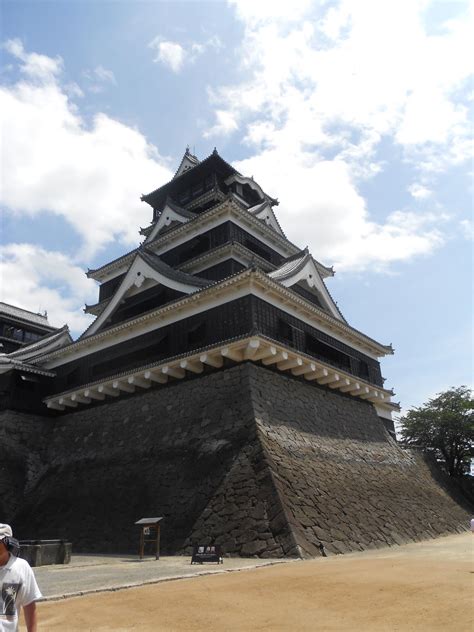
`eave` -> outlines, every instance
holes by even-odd
[[[72,344],[72,339],[70,335],[68,326],[64,325],[63,327],[55,330],[36,341],[29,344],[8,354],[0,354],[0,361],[5,360],[25,362],[25,361],[32,362],[38,357],[42,357],[48,354],[48,350],[52,348],[56,351],[62,348],[68,347]]]
[[[154,384],[166,385],[169,381],[185,379],[187,375],[203,373],[205,365],[217,369],[223,367],[225,359],[238,363],[251,361],[302,378],[311,383],[326,387],[369,402],[383,408],[394,408],[390,400],[392,392],[364,381],[307,355],[261,335],[253,335],[226,341],[168,359],[163,362],[146,364],[132,371],[124,372],[56,394],[43,400],[49,409],[63,411],[67,408],[89,405],[93,402],[136,392],[144,392]]]
[[[46,370],[41,368],[19,360],[11,359],[7,361],[0,359],[0,374],[4,374],[10,371],[14,370],[19,372],[30,373],[43,376],[50,377],[56,377],[56,372]]]
[[[169,194],[169,191],[175,187],[177,183],[182,184],[186,178],[191,178],[195,177],[197,172],[204,171],[214,161],[216,161],[216,165],[227,171],[229,175],[233,173],[238,174],[239,172],[222,158],[218,153],[216,149],[211,154],[194,167],[173,178],[162,186],[147,194],[141,196],[141,200],[149,204],[153,207],[159,200],[162,197]]]
[[[49,333],[59,329],[50,325],[46,315],[41,314],[1,301],[0,302],[0,317],[8,320],[40,331],[44,333]]]
[[[194,219],[170,230],[165,234],[148,243],[146,247],[160,255],[179,245],[172,242],[192,232],[198,227],[203,227],[222,217],[222,222],[226,221],[225,214],[228,213],[241,221],[244,226],[254,229],[254,234],[263,236],[270,247],[276,247],[287,256],[295,255],[301,251],[298,247],[246,211],[240,208],[238,204],[231,199],[226,199],[224,202],[200,214]],[[111,274],[118,271],[126,271],[138,249],[134,250],[101,267],[87,272],[87,276],[98,281],[103,281]],[[169,246],[163,249],[164,245]]]
[[[81,356],[88,353],[108,339],[116,344],[121,333],[133,334],[126,337],[134,337],[154,328],[156,324],[163,327],[163,321],[168,317],[171,323],[186,317],[186,312],[201,306],[201,311],[205,311],[210,302],[218,296],[221,300],[230,301],[239,289],[244,294],[253,294],[260,297],[264,300],[271,301],[284,311],[291,310],[307,320],[316,328],[322,328],[347,343],[352,345],[373,356],[379,357],[394,353],[392,347],[381,344],[324,311],[297,294],[271,279],[263,272],[253,269],[247,269],[185,297],[169,303],[162,307],[98,332],[87,337],[83,337],[70,345],[37,359],[40,364],[57,366],[68,361],[56,362],[59,358],[79,352]]]
[[[257,193],[261,197],[261,201],[268,201],[272,205],[277,205],[279,204],[278,200],[272,197],[265,193],[260,185],[251,177],[242,176],[242,175],[237,173],[232,175],[231,175],[225,180],[225,184],[229,186],[233,183],[236,182],[242,185],[247,185]]]
[[[274,270],[277,266],[259,256],[238,242],[232,241],[221,245],[205,253],[187,261],[179,267],[181,270],[188,271],[195,274],[216,264],[235,257],[238,261],[239,256],[247,266],[256,265],[265,271],[269,271]]]
[[[292,287],[297,283],[300,278],[305,278],[309,286],[314,286],[321,295],[322,300],[326,302],[328,310],[331,311],[336,318],[340,318],[345,321],[345,319],[336,303],[332,297],[324,282],[323,277],[320,275],[317,263],[307,248],[302,251],[299,258],[295,256],[290,258],[278,268],[269,274],[270,278],[280,283],[286,287]],[[306,277],[301,275],[306,269]]]
[[[59,329],[50,325],[45,325],[32,321],[27,320],[26,318],[18,317],[5,313],[1,313],[0,315],[3,320],[17,326],[24,327],[32,331],[45,335],[56,332]]]
[[[111,300],[112,296],[108,298],[96,303],[91,305],[85,304],[85,307],[83,309],[84,313],[89,314],[96,316],[100,315],[100,314],[108,304]]]
[[[133,261],[126,274],[105,307],[98,316],[83,333],[80,338],[93,335],[99,328],[104,326],[107,320],[118,306],[120,302],[132,286],[140,288],[147,279],[151,279],[160,284],[186,294],[190,294],[210,285],[214,282],[171,267],[144,246],[139,248]]]

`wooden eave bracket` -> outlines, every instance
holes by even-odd
[[[223,367],[225,358],[237,363],[249,361],[268,367],[274,367],[279,371],[303,378],[309,382],[313,381],[332,390],[339,391],[384,407],[388,410],[393,410],[394,405],[390,400],[393,392],[363,381],[356,377],[304,354],[258,335],[254,335],[237,341],[219,345],[205,351],[194,352],[182,358],[170,360],[150,367],[143,367],[130,372],[113,377],[44,399],[47,408],[62,411],[88,405],[95,401],[143,391],[151,387],[153,383],[166,384],[170,378],[177,380],[185,379],[187,375],[202,373],[206,365],[217,369]]]

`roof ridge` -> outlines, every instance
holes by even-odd
[[[179,205],[168,195],[166,199],[164,204],[163,209],[168,206],[177,213],[189,218],[195,218],[198,214],[183,207]],[[156,224],[156,222],[153,223]]]
[[[176,278],[181,278],[183,282],[186,280],[191,283],[192,282],[198,286],[204,287],[210,284],[212,281],[194,275],[171,266],[164,261],[162,259],[159,255],[148,249],[147,245],[143,244],[138,249],[137,255],[141,256],[144,260],[156,270],[166,275],[168,271],[172,271],[172,275]]]
[[[20,318],[26,322],[33,324],[39,325],[53,329],[57,329],[50,324],[48,320],[47,311],[43,314],[39,312],[35,312],[4,301],[0,301],[0,312],[2,312],[8,316]]]
[[[305,256],[309,253],[310,255],[308,246],[305,247],[305,248],[301,250],[297,253],[288,257],[284,260],[284,263],[288,263],[294,260],[296,260]]]
[[[185,175],[189,171],[185,171],[178,176],[172,178],[167,182],[162,185],[149,193],[142,195],[140,199],[146,202],[149,197],[157,192],[164,187],[178,180]],[[218,152],[216,148],[214,148],[213,152],[205,158],[199,162],[199,163],[196,167],[204,164],[212,158],[216,156],[237,174],[242,175],[233,166],[222,158]]]
[[[174,175],[172,179],[176,178],[178,173],[182,166],[185,159],[188,159],[191,163],[195,162],[194,166],[196,166],[201,163],[200,162],[196,155],[190,153],[189,148],[189,146],[187,146],[184,154]]]

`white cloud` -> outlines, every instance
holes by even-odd
[[[106,85],[117,85],[115,76],[112,70],[104,68],[101,64],[92,69],[84,70],[82,76],[89,81],[88,90],[96,93],[104,91]]]
[[[312,0],[292,0],[292,3],[285,0],[229,0],[229,4],[234,6],[240,19],[255,25],[268,22],[269,18],[273,21],[283,22],[285,24],[300,21],[304,15],[308,12],[312,4]]]
[[[428,36],[422,23],[426,1],[372,3],[343,0],[320,17],[321,5],[313,2],[311,15],[306,1],[295,14],[301,18],[292,24],[292,4],[275,13],[259,3],[234,0],[238,16],[244,21],[245,33],[241,54],[249,78],[242,84],[226,87],[217,92],[216,97],[220,97],[219,110],[224,105],[237,116],[259,112],[273,123],[266,140],[270,142],[274,133],[290,126],[293,134],[302,142],[307,134],[319,136],[326,126],[339,125],[363,135],[372,133],[376,142],[384,134],[390,134],[402,145],[460,142],[470,135],[468,114],[464,106],[456,103],[453,93],[465,83],[472,72],[470,35],[473,17],[462,16],[446,24],[444,35]],[[291,115],[296,106],[303,115],[303,123],[298,125]],[[339,147],[341,138],[327,133],[326,140]]]
[[[429,189],[423,185],[419,183],[414,183],[408,188],[409,193],[416,199],[422,199],[420,200],[426,199],[432,196],[433,192]]]
[[[37,79],[47,81],[51,81],[62,72],[63,65],[63,61],[61,57],[51,58],[47,56],[35,53],[26,53],[20,39],[11,39],[4,42],[4,48],[15,58],[23,62],[21,66],[21,71],[27,76],[32,79]]]
[[[82,98],[84,97],[84,93],[83,91],[77,83],[73,82],[70,83],[66,84],[63,87],[63,88],[66,94],[71,97]]]
[[[71,103],[57,76],[62,66],[59,62],[40,55],[25,53],[20,43],[16,41],[8,47],[22,63],[21,69],[28,77],[13,85],[0,87],[0,109],[2,113],[3,155],[8,157],[2,168],[1,202],[11,212],[21,215],[37,215],[46,209],[64,218],[83,239],[82,258],[89,259],[102,247],[116,239],[129,246],[138,242],[138,226],[149,225],[152,210],[139,199],[140,193],[147,193],[169,179],[172,174],[156,150],[138,130],[125,125],[103,113],[97,113],[90,126],[86,124],[75,105]]]
[[[178,42],[163,41],[159,38],[156,38],[148,45],[152,48],[156,50],[156,55],[153,61],[160,62],[171,69],[173,72],[178,73],[181,69],[185,60],[185,50]]]
[[[205,138],[220,135],[226,135],[238,129],[238,125],[236,121],[235,117],[232,112],[224,110],[217,110],[215,113],[216,121],[214,126],[206,131],[204,134]]]
[[[160,36],[155,37],[149,44],[149,47],[156,51],[156,55],[153,60],[156,63],[161,63],[166,66],[174,72],[178,74],[186,63],[191,64],[195,62],[197,58],[205,53],[209,49],[219,50],[222,46],[222,41],[215,35],[210,37],[204,42],[192,42],[188,44],[182,44],[164,39]]]
[[[116,81],[114,73],[110,70],[103,67],[102,65],[98,65],[94,70],[94,73],[97,78],[103,81],[111,83],[115,85]]]
[[[47,251],[37,246],[25,243],[15,243],[0,247],[0,276],[3,280],[0,291],[1,300],[35,312],[47,310],[49,322],[54,326],[61,326],[67,323],[74,332],[79,333],[91,323],[91,317],[83,313],[84,300],[94,304],[97,299],[97,288],[92,280],[87,279],[82,269],[70,261],[68,257],[62,253]]]
[[[474,223],[473,221],[468,219],[464,219],[459,222],[462,234],[464,238],[470,241],[474,241]]]
[[[382,225],[370,220],[365,201],[354,186],[350,167],[342,160],[326,161],[296,152],[287,154],[283,160],[278,148],[235,164],[241,173],[258,175],[258,180],[269,195],[278,195],[281,201],[276,210],[289,239],[297,244],[308,245],[314,256],[326,263],[334,264],[338,271],[357,271],[371,268],[380,271],[386,270],[391,263],[408,259],[416,255],[427,255],[444,242],[437,225],[447,218],[433,213],[416,214],[408,211],[397,211],[392,213]]]
[[[470,52],[470,17],[460,4],[459,15],[432,34],[424,25],[428,0],[373,2],[343,0],[337,3],[298,2],[293,13],[293,3],[278,3],[273,11],[267,3],[230,0],[238,18],[244,23],[245,33],[239,55],[245,80],[211,90],[215,119],[203,135],[224,136],[240,131],[253,156],[241,163],[241,171],[254,174],[271,195],[280,195],[282,220],[297,241],[298,224],[315,226],[307,239],[317,255],[351,269],[405,259],[433,251],[442,241],[436,229],[437,219],[433,213],[418,216],[417,222],[409,209],[397,209],[384,221],[375,222],[358,191],[360,182],[381,172],[393,156],[379,156],[381,145],[388,140],[401,147],[415,179],[423,172],[436,172],[466,160],[469,155],[470,131],[464,87],[471,72]],[[430,190],[413,185],[410,193],[417,199],[427,198]]]

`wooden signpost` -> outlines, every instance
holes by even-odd
[[[158,560],[160,556],[160,523],[163,518],[161,517],[154,517],[150,518],[143,518],[134,523],[141,527],[140,536],[139,555],[142,560],[144,556],[145,543],[150,542],[155,543],[155,559]]]

